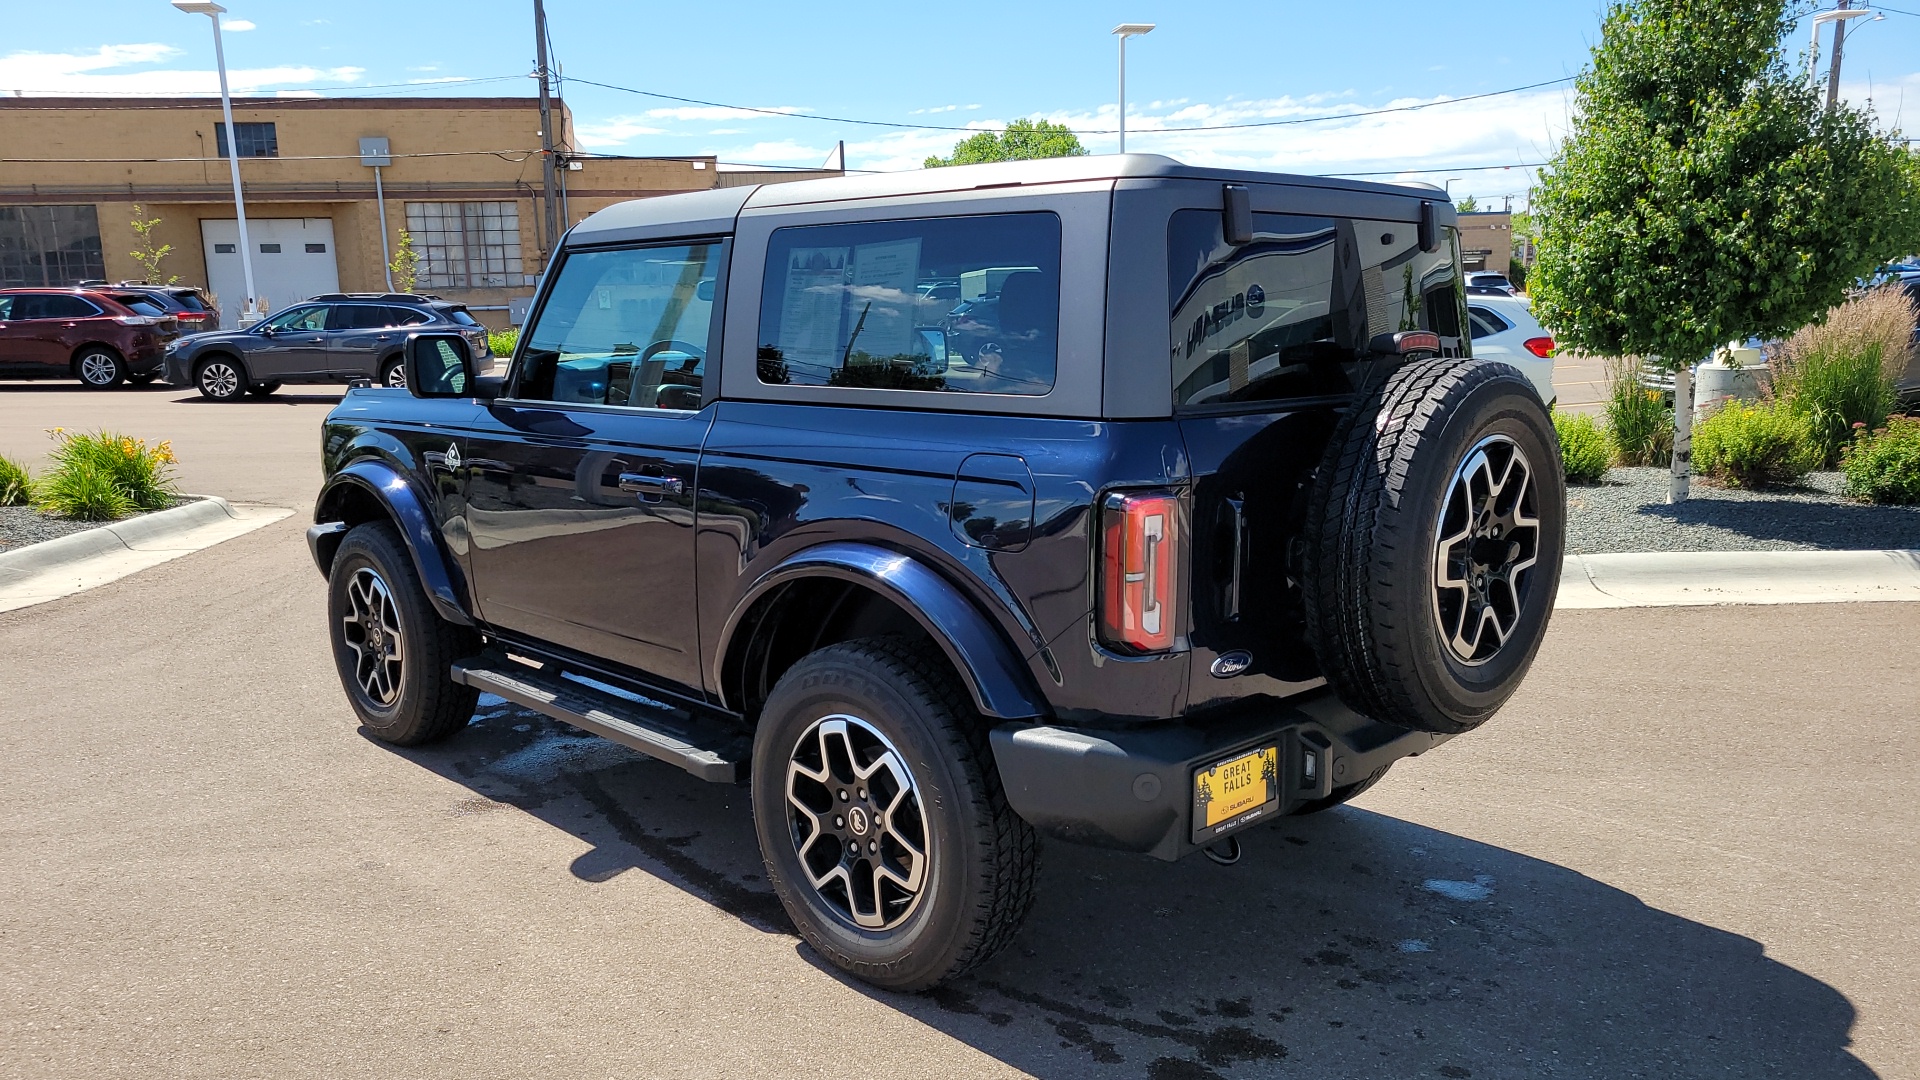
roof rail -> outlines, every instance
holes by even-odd
[[[418,303],[440,300],[438,296],[416,293],[334,292],[308,297],[314,301],[334,301],[351,300]]]

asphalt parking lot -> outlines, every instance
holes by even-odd
[[[743,795],[499,704],[443,746],[400,752],[359,735],[328,658],[322,586],[300,538],[319,479],[317,425],[335,395],[288,395],[218,407],[168,387],[92,395],[63,385],[0,383],[0,454],[37,457],[52,425],[173,439],[187,490],[297,508],[289,520],[78,596],[0,616],[0,705],[8,746],[0,771],[0,1075],[25,1077],[1032,1076],[1185,1080],[1209,1077],[1920,1077],[1920,745],[1912,736],[1920,604],[1560,612],[1529,684],[1487,729],[1404,764],[1351,807],[1254,831],[1234,868],[1049,846],[1035,915],[1013,947],[973,975],[926,997],[883,994],[831,974],[790,931],[763,880]]]

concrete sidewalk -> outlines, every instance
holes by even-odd
[[[1743,604],[1783,604],[1879,601],[1920,601],[1920,551],[1910,550],[1851,551],[1681,552],[1577,555],[1566,557],[1556,607],[1566,609]]]

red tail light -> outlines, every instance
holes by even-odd
[[[1538,358],[1554,358],[1556,351],[1556,341],[1550,337],[1536,337],[1528,339],[1523,342],[1523,347]]]
[[[1170,492],[1110,493],[1103,507],[1104,540],[1101,551],[1101,601],[1099,607],[1099,636],[1105,644],[1133,652],[1165,651],[1174,644],[1179,536],[1178,498]]]

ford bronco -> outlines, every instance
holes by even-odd
[[[464,336],[421,330],[407,342],[405,388],[353,388],[323,426],[325,479],[308,541],[329,586],[332,648],[351,706],[372,736],[404,746],[448,738],[468,723],[483,691],[629,746],[709,781],[746,785],[769,880],[805,940],[841,969],[888,989],[924,989],[981,961],[1012,939],[1032,901],[1040,836],[1175,859],[1201,850],[1234,858],[1241,829],[1338,805],[1379,781],[1393,763],[1480,726],[1511,696],[1534,658],[1554,603],[1563,548],[1564,492],[1555,433],[1537,391],[1512,366],[1471,358],[1454,211],[1438,189],[1206,169],[1135,155],[987,165],[724,189],[621,203],[587,217],[559,245],[505,375],[484,375]]]

